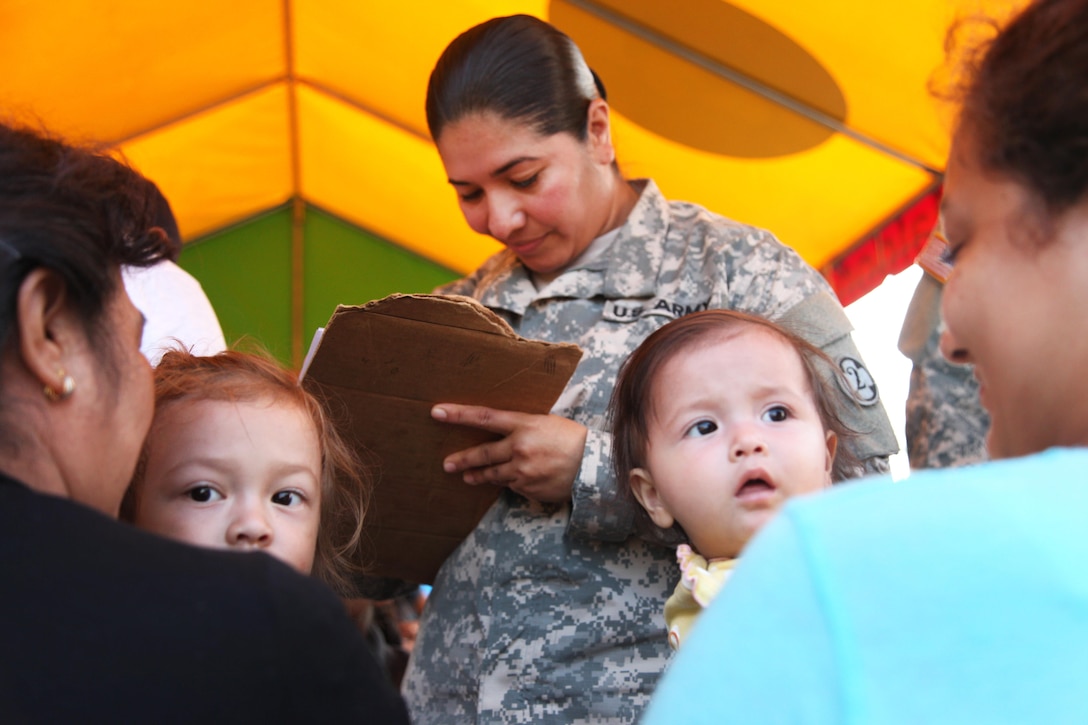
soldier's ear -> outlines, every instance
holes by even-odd
[[[611,165],[615,160],[616,156],[615,151],[611,138],[611,129],[609,109],[608,103],[599,97],[590,102],[587,112],[587,136],[592,155],[595,161],[605,166]]]
[[[634,468],[629,474],[629,484],[633,493],[640,504],[646,510],[654,524],[661,528],[666,529],[672,527],[674,520],[653,481],[652,477],[648,471],[642,468]]]

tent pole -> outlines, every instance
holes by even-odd
[[[306,208],[302,197],[300,147],[296,70],[295,66],[292,5],[292,0],[283,0],[284,44],[291,168],[292,198],[291,281],[291,318],[290,322],[291,358],[293,369],[300,370],[303,360],[304,296],[304,231]]]
[[[300,369],[303,359],[304,295],[304,235],[306,204],[297,194],[292,201],[292,230],[291,253],[292,282],[291,287],[291,360],[294,370]]]

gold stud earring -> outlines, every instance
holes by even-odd
[[[71,396],[75,389],[75,382],[73,378],[62,369],[58,369],[57,375],[62,378],[61,387],[59,391],[55,389],[50,385],[43,386],[43,392],[46,398],[52,402],[58,402],[66,399]]]

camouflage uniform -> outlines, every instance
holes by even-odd
[[[537,505],[507,490],[441,569],[427,604],[403,688],[415,723],[634,722],[646,704],[671,653],[659,612],[678,579],[674,550],[633,537],[641,508],[620,495],[610,468],[611,443],[604,418],[619,365],[653,331],[680,315],[708,308],[733,308],[791,321],[837,360],[861,361],[849,337],[850,326],[823,278],[769,233],[724,219],[692,204],[666,201],[652,182],[643,181],[639,201],[611,245],[593,260],[576,264],[538,292],[525,269],[510,251],[499,252],[471,276],[439,291],[473,296],[505,318],[522,337],[578,343],[586,353],[553,411],[589,428],[582,465],[569,504]],[[876,457],[877,469],[896,448],[894,436],[873,388],[858,393],[871,407],[855,406],[854,428],[876,432],[857,441],[860,458]]]
[[[939,351],[939,307],[942,287],[934,278],[924,274],[909,308],[900,340],[900,349],[913,363],[906,406],[905,431],[909,461],[912,469],[957,467],[987,460],[986,441],[990,420],[979,399],[979,387],[970,365],[959,365],[948,362]]]

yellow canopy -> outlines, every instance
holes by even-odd
[[[733,218],[768,228],[815,266],[827,269],[937,187],[947,151],[951,114],[928,94],[927,81],[942,65],[944,30],[958,17],[978,12],[1001,19],[1022,2],[1008,0],[908,0],[889,4],[867,0],[551,0],[235,0],[231,2],[114,0],[0,0],[0,108],[17,119],[34,118],[60,134],[115,147],[162,188],[175,210],[183,236],[190,241],[299,199],[460,274],[472,270],[499,245],[468,230],[426,130],[423,105],[428,73],[445,45],[461,31],[492,16],[526,12],[550,20],[573,37],[608,88],[621,167],[628,177],[652,176],[667,197],[694,201]],[[870,252],[861,274],[884,262]],[[292,283],[298,296],[302,271],[295,268]],[[917,244],[909,235],[892,245]]]

